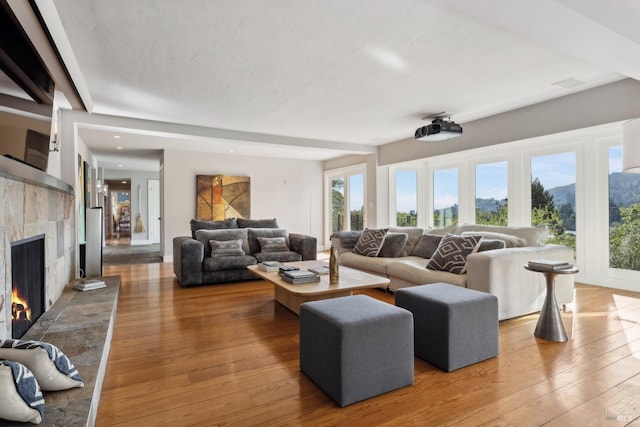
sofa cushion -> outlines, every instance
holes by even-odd
[[[387,266],[387,272],[390,278],[402,281],[414,284],[427,284],[443,282],[465,287],[467,276],[466,274],[454,274],[449,272],[425,269],[429,260],[417,257],[406,257],[393,260]]]
[[[233,229],[238,228],[237,222],[236,218],[228,218],[228,219],[217,221],[205,221],[192,219],[190,223],[191,227],[192,238],[196,238],[195,234],[198,229],[212,230],[217,229]]]
[[[429,259],[433,256],[439,244],[443,237],[442,235],[425,234],[421,236],[421,237],[412,252],[411,255]]]
[[[434,270],[445,271],[457,274],[462,274],[466,272],[466,260],[468,255],[475,252],[478,247],[482,236],[458,236],[450,234],[445,234],[438,247],[427,265],[427,269]]]
[[[210,240],[222,241],[231,240],[242,240],[242,249],[245,254],[251,253],[249,251],[248,236],[247,229],[241,229],[229,229],[209,230],[201,229],[196,231],[196,240],[200,241],[204,246],[204,255],[205,259],[211,257],[211,246],[209,243]]]
[[[492,239],[488,239],[483,237],[480,242],[477,252],[481,252],[498,249],[502,249],[506,248],[506,243],[502,240]]]
[[[279,226],[276,218],[268,219],[251,219],[237,218],[237,224],[239,228],[279,228]]]
[[[244,269],[248,266],[257,264],[257,260],[254,256],[246,255],[242,255],[240,256],[218,257],[213,258],[209,257],[204,259],[203,266],[203,271],[212,272],[230,270]]]
[[[242,242],[241,238],[236,240],[228,240],[224,241],[214,240],[210,240],[209,243],[211,247],[211,257],[238,256],[246,255],[242,249]]]
[[[518,236],[495,232],[479,231],[466,231],[461,234],[463,236],[474,235],[478,235],[484,238],[488,239],[501,240],[505,243],[505,247],[509,248],[514,247],[523,247],[527,246],[526,240]]]
[[[285,237],[257,237],[260,247],[260,252],[284,252],[289,250]]]
[[[548,229],[546,225],[540,226],[497,226],[487,225],[466,224],[459,226],[458,232],[454,234],[461,234],[467,231],[479,231],[501,233],[519,237],[525,240],[525,246],[537,246],[542,245],[548,236]]]
[[[269,238],[278,237],[284,237],[287,247],[289,247],[288,233],[286,229],[276,228],[247,228],[248,236],[249,253],[253,254],[261,251],[260,243],[258,240],[259,237]]]
[[[408,235],[405,233],[394,233],[388,232],[385,237],[384,242],[380,251],[378,254],[378,257],[385,257],[396,258],[400,256],[403,251],[408,239]]]
[[[460,234],[459,227],[457,223],[455,223],[443,228],[433,228],[428,230],[429,235],[430,234],[439,235],[444,235],[448,233],[451,234]]]
[[[293,262],[302,260],[302,256],[300,253],[292,251],[285,251],[281,252],[260,252],[252,254],[256,258],[258,262],[270,261],[287,262]]]
[[[393,258],[387,258],[369,257],[355,254],[352,252],[347,252],[340,254],[340,265],[357,269],[385,276],[387,275],[386,267],[388,263],[396,259]]]
[[[362,255],[372,257],[376,257],[380,251],[384,242],[385,237],[389,229],[372,229],[366,228],[363,232],[353,249],[354,254]]]
[[[407,233],[408,237],[406,244],[400,256],[409,256],[425,231],[425,230],[419,227],[389,227],[389,233]]]

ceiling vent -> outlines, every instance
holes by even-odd
[[[415,131],[415,139],[423,141],[439,141],[453,138],[461,136],[463,132],[463,130],[461,126],[448,118],[448,116],[446,121],[440,113],[436,115],[424,117],[423,119],[433,119],[431,124],[420,127]]]

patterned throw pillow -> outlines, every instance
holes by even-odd
[[[445,234],[432,257],[427,265],[427,269],[450,272],[456,274],[464,274],[466,271],[466,260],[468,255],[476,251],[482,238],[481,236],[458,236],[450,234]]]
[[[353,253],[370,257],[377,257],[382,247],[388,229],[370,229],[366,228],[362,234],[353,249]]]
[[[245,255],[245,253],[242,249],[242,245],[243,241],[240,239],[235,240],[225,240],[227,241],[210,240],[209,243],[211,247],[211,257],[217,257],[240,256]]]
[[[65,354],[55,346],[47,343],[36,341],[26,341],[7,339],[9,340],[0,340],[0,358],[18,362],[24,365],[32,371],[41,389],[45,391],[52,391],[63,390],[76,387],[84,387],[84,383],[77,370]]]
[[[289,251],[289,247],[287,246],[285,237],[257,237],[259,243],[261,248],[261,252],[284,252]]]
[[[44,399],[37,381],[30,370],[21,363],[0,359],[0,418],[12,421],[25,422],[30,422],[34,424],[40,424],[42,420],[44,408]]]

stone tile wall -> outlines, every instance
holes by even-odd
[[[23,181],[0,176],[0,339],[11,338],[11,294],[12,288],[11,277],[11,242],[41,234],[45,234],[45,293],[47,310],[57,301],[66,285],[75,278],[75,247],[75,234],[74,195],[57,189],[36,185]]]

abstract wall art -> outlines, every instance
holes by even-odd
[[[197,175],[196,184],[197,197],[196,204],[196,220],[213,221],[236,217],[237,218],[250,218],[250,177],[218,175]]]

